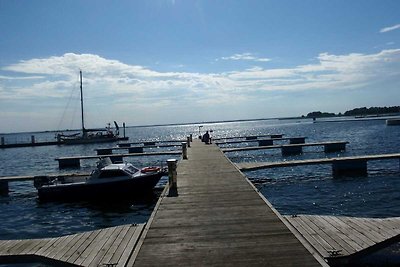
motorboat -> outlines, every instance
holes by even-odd
[[[121,199],[128,199],[133,197],[138,194],[143,195],[152,191],[162,176],[166,174],[166,170],[159,167],[148,167],[139,169],[128,163],[112,163],[108,157],[100,159],[95,170],[88,176],[74,177],[74,178],[62,176],[56,177],[41,176],[34,179],[34,185],[38,191],[39,200],[49,201],[56,200],[66,201],[85,200],[90,200],[111,201],[116,198]]]

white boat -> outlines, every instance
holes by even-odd
[[[84,122],[84,112],[82,80],[82,71],[80,71],[80,91],[81,113],[81,119],[82,129],[80,133],[69,134],[59,133],[56,136],[57,142],[60,144],[80,144],[93,143],[114,142],[120,140],[129,140],[125,137],[119,137],[119,128],[118,124],[114,121],[115,127],[115,132],[111,127],[110,122],[107,127],[102,129],[86,129]]]
[[[34,184],[38,191],[39,200],[49,201],[56,200],[66,201],[87,200],[101,200],[128,199],[138,194],[143,195],[148,193],[153,189],[165,172],[162,168],[156,167],[148,167],[140,169],[135,167],[129,163],[119,163],[115,164],[108,158],[102,158],[98,163],[96,169],[92,172],[90,176],[70,179],[72,178],[61,177],[51,178],[45,176],[39,177],[35,177]]]

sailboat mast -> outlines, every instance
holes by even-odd
[[[83,102],[83,98],[82,81],[82,72],[80,69],[80,88],[81,104],[81,115],[82,125],[82,129],[83,135],[87,134],[85,132],[84,121],[84,117]]]

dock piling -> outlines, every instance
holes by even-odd
[[[177,187],[177,160],[175,159],[168,159],[167,162],[168,168],[168,172],[170,189],[176,189]]]
[[[4,146],[5,145],[5,141],[4,137],[1,137],[1,146]]]
[[[185,142],[180,143],[182,144],[182,155],[183,159],[188,159],[187,154],[187,143]]]
[[[191,140],[190,142],[190,136],[187,136],[187,147],[190,148],[190,144]]]
[[[34,144],[35,142],[35,137],[33,134],[31,137],[31,143]]]

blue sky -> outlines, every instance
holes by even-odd
[[[101,127],[114,120],[132,125],[295,116],[318,110],[336,113],[363,106],[386,106],[399,105],[400,87],[400,1],[342,1],[313,0],[271,1],[266,0],[232,1],[157,0],[140,1],[68,0],[16,1],[0,0],[0,132],[26,131],[79,128],[79,92],[78,71],[82,69],[85,101],[85,118],[87,127]]]

